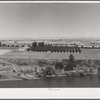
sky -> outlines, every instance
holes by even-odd
[[[50,37],[65,37],[63,38],[72,37],[100,37],[100,3],[96,4],[97,3],[0,3],[0,38],[4,37],[9,38],[15,37],[16,38],[36,38],[41,37],[39,38]]]

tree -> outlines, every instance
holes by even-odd
[[[73,63],[69,62],[68,62],[65,67],[64,70],[66,71],[67,70],[68,71],[73,70],[73,65],[74,67]]]
[[[70,54],[69,58],[69,62],[74,62],[74,58],[73,54]]]
[[[2,42],[0,42],[0,46],[2,46]]]
[[[37,42],[33,42],[32,45],[32,47],[37,47]]]
[[[27,48],[27,51],[31,51],[31,49],[29,48]]]
[[[74,52],[74,47],[72,50],[73,54]]]
[[[48,66],[45,71],[45,75],[53,75],[54,74],[54,70],[53,67],[49,66]]]
[[[64,67],[62,63],[63,62],[57,62],[55,65],[55,69],[58,70],[59,69],[63,69]]]
[[[40,47],[44,47],[44,42],[39,42],[38,45]]]
[[[68,52],[68,47],[66,51]]]
[[[3,43],[3,47],[6,47],[8,45],[4,44]]]
[[[92,49],[94,49],[94,45],[93,44]]]
[[[79,53],[81,53],[81,49],[79,49]]]
[[[17,47],[21,47],[18,45],[14,46]]]
[[[31,47],[31,45],[28,45],[28,47]]]
[[[21,47],[25,47],[25,45],[21,45]]]
[[[81,44],[81,48],[84,48],[83,44],[82,46]]]
[[[11,47],[14,47],[14,45],[11,45]]]
[[[71,52],[71,47],[69,50],[70,54]]]
[[[9,43],[7,46],[10,47]]]
[[[73,54],[70,54],[68,62],[65,67],[64,70],[70,71],[68,70],[73,70],[74,67],[76,67],[76,64]]]
[[[100,66],[97,71],[98,75],[100,75]]]

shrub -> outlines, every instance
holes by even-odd
[[[47,67],[45,71],[45,75],[50,75],[54,74],[54,70],[53,67],[49,66],[50,67]]]
[[[27,48],[27,51],[31,51],[31,49],[29,48]]]
[[[42,67],[43,65],[47,65],[47,64],[46,60],[38,60],[38,65]]]
[[[68,62],[64,69],[66,71],[68,71],[73,70],[74,64],[70,62]]]
[[[63,69],[64,67],[62,63],[63,62],[57,62],[55,65],[55,69],[58,70],[59,69]]]

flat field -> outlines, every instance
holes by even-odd
[[[0,47],[0,50],[15,50],[19,48],[20,47]]]
[[[0,56],[0,58],[10,58],[15,59],[13,58],[26,59],[68,59],[70,54],[73,54],[76,60],[77,59],[87,59],[96,60],[100,60],[100,49],[81,49],[82,52],[80,53],[69,53],[67,52],[63,53],[65,52],[59,53],[61,52],[57,53],[59,52],[52,52],[54,53],[48,52],[35,52],[31,51],[33,52],[23,51],[15,51],[15,50],[11,52],[9,52]]]

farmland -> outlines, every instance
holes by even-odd
[[[16,59],[14,58],[27,59],[68,59],[70,54],[73,54],[76,60],[77,59],[87,59],[96,60],[100,60],[100,49],[81,49],[81,53],[76,53],[62,52],[57,53],[59,52],[52,52],[54,53],[48,52],[35,52],[31,51],[33,52],[23,51],[24,52],[20,51],[15,51],[15,50],[11,52],[9,52],[5,54],[0,56],[0,58],[9,58]]]

